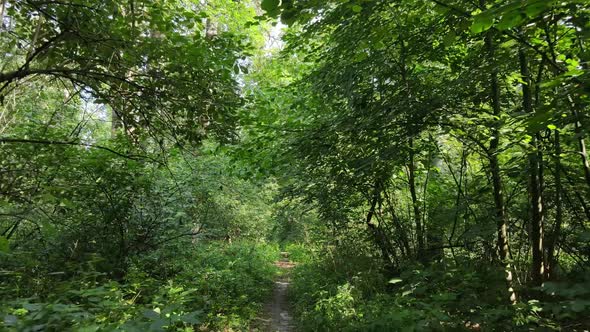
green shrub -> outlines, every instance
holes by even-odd
[[[169,252],[155,253],[150,257],[134,262],[123,282],[108,280],[104,274],[90,271],[79,273],[76,278],[61,280],[48,276],[46,282],[53,285],[53,289],[44,288],[45,293],[33,297],[0,302],[1,321],[0,329],[11,331],[64,331],[70,330],[91,331],[156,331],[160,330],[179,331],[191,331],[200,326],[215,330],[229,329],[240,330],[247,329],[251,320],[255,318],[272,289],[276,268],[273,264],[279,257],[278,246],[247,242],[238,242],[231,244],[220,242],[186,244],[175,260],[165,261],[158,258],[158,254],[169,258]],[[164,274],[152,269],[159,269],[155,262],[160,262]],[[10,295],[9,289],[4,288],[3,295]]]
[[[452,261],[440,261],[425,267],[421,265],[407,265],[397,277],[388,277],[386,272],[377,268],[379,261],[361,252],[356,253],[346,248],[327,248],[324,254],[297,266],[294,270],[292,292],[294,297],[301,331],[451,331],[477,329],[488,331],[507,331],[558,330],[565,320],[580,327],[590,310],[587,283],[570,284],[546,282],[541,290],[545,293],[542,301],[523,298],[515,305],[510,305],[503,274],[500,270],[485,264],[478,264],[462,256],[463,264],[457,265]],[[522,289],[523,297],[527,294]]]
[[[294,262],[299,263],[305,263],[310,261],[315,255],[313,248],[309,245],[298,243],[290,243],[285,246],[284,251],[289,252],[289,259]]]

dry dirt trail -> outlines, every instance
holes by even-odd
[[[264,314],[266,323],[263,331],[270,332],[292,332],[296,330],[294,325],[293,316],[291,310],[291,306],[288,297],[288,288],[290,284],[290,269],[295,265],[289,261],[288,253],[284,252],[283,251],[281,260],[274,263],[283,270],[280,278],[275,281],[272,297],[265,306],[265,314]]]

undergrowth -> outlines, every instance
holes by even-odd
[[[519,289],[523,294],[517,304],[511,305],[508,300],[506,287],[501,273],[463,257],[457,257],[459,264],[454,261],[443,260],[427,266],[408,264],[392,278],[391,273],[380,268],[380,260],[355,247],[336,247],[308,248],[307,254],[297,254],[307,258],[294,269],[292,291],[301,331],[458,331],[462,330],[501,331],[575,330],[582,331],[588,322],[586,318],[590,312],[590,284],[587,277],[580,277],[576,283],[547,282],[540,290]],[[531,295],[537,293],[538,299]]]
[[[29,259],[28,267],[15,271],[5,271],[0,278],[0,297],[4,299],[14,298],[16,293],[20,296],[15,300],[0,302],[0,311],[3,317],[0,326],[1,331],[195,331],[238,331],[247,330],[272,288],[272,281],[277,271],[272,263],[278,259],[278,246],[241,242],[230,244],[216,242],[205,244],[200,242],[194,245],[189,243],[179,244],[154,253],[132,263],[124,280],[113,280],[101,272],[90,268],[96,264],[89,263],[85,270],[48,272],[43,263],[21,254],[17,257],[4,253],[4,259],[11,260]]]

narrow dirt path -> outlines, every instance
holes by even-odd
[[[275,281],[275,284],[272,297],[265,306],[265,315],[267,318],[267,325],[264,330],[268,332],[291,332],[295,331],[295,328],[291,312],[291,308],[288,297],[288,288],[290,284],[290,269],[295,265],[289,261],[288,253],[284,252],[283,251],[281,260],[275,263],[279,268],[283,269],[281,277]]]

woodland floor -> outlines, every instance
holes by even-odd
[[[291,332],[296,330],[293,320],[293,316],[291,310],[291,306],[288,295],[288,290],[290,283],[290,269],[295,265],[288,259],[288,253],[281,253],[283,258],[275,263],[282,271],[280,276],[275,282],[274,288],[272,296],[264,307],[264,316],[267,323],[263,331],[272,332]]]

